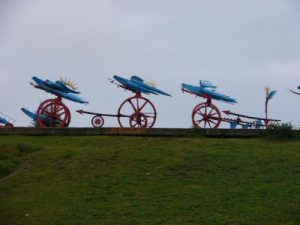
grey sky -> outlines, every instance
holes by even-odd
[[[172,94],[173,98],[161,96],[149,96],[156,106],[159,113],[156,127],[191,127],[191,109],[202,100],[180,92],[180,84],[183,82],[197,85],[199,79],[206,79],[216,84],[221,92],[236,98],[239,103],[232,105],[215,102],[221,110],[230,110],[255,116],[264,116],[264,87],[268,86],[280,92],[270,103],[270,116],[300,126],[300,97],[290,93],[286,90],[300,85],[300,4],[298,0],[214,0],[210,1],[194,0],[181,1],[177,0],[154,0],[150,1],[134,0],[123,1],[117,0],[0,0],[0,52],[1,96],[0,111],[10,115],[17,120],[17,126],[27,126],[31,121],[20,110],[21,106],[36,110],[40,102],[52,96],[30,87],[29,82],[33,75],[55,80],[61,76],[72,79],[80,88],[81,96],[91,102],[87,106],[65,101],[72,111],[72,119],[71,126],[89,126],[91,117],[78,115],[74,110],[83,108],[87,110],[106,113],[116,113],[121,102],[131,94],[115,87],[105,79],[115,74],[126,76],[138,75],[147,80],[155,81],[157,87]],[[107,118],[104,126],[117,126],[115,118]]]

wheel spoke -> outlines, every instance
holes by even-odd
[[[157,116],[151,116],[145,115],[145,117],[150,118],[155,118]]]
[[[60,118],[57,118],[53,121],[57,121],[61,123],[64,123],[64,120]]]
[[[198,124],[202,122],[203,121],[204,121],[203,117],[202,119],[196,121],[197,123]]]
[[[64,108],[62,107],[60,108],[56,111],[57,113],[61,111],[62,110],[64,110]]]
[[[215,113],[213,108],[208,115],[211,116],[217,114],[216,111]]]
[[[45,115],[47,118],[47,114],[50,118],[51,115],[50,112],[46,111],[44,111],[43,110],[42,115]]]
[[[64,112],[61,113],[56,115],[60,117],[62,115],[66,113]]]
[[[148,103],[146,100],[143,105],[139,108],[140,113],[142,110]]]
[[[133,103],[131,99],[128,100],[132,107],[135,113],[136,112],[138,111]]]
[[[137,109],[139,113],[140,112],[139,103],[139,98],[136,98],[137,105]]]
[[[210,119],[209,121],[214,124],[218,124],[216,122]]]

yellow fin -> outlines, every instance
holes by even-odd
[[[144,82],[150,86],[155,87],[156,87],[156,83],[153,81],[146,81]]]
[[[65,85],[71,89],[71,90],[76,91],[78,88],[75,83],[70,80],[69,80],[66,78],[64,78],[60,77],[60,81],[64,83],[64,85]]]

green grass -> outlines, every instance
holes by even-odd
[[[0,136],[0,163],[7,161],[17,161],[5,175],[12,174],[0,180],[0,225],[77,225],[94,224],[117,225],[155,224],[168,225],[210,224],[273,225],[295,225],[300,223],[300,140],[279,141],[260,139],[218,139],[196,138],[152,138],[130,137],[32,137]]]

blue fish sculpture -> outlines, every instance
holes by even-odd
[[[137,93],[138,92],[146,94],[153,94],[157,95],[161,94],[167,96],[171,96],[171,95],[163,91],[156,88],[145,83],[143,79],[137,76],[133,76],[129,79],[124,78],[117,75],[114,75],[113,77],[117,82],[121,84],[121,87],[132,91]]]
[[[62,81],[59,81],[53,82],[49,80],[43,80],[37,77],[32,77],[32,80],[36,83],[32,85],[36,86],[35,87],[46,91],[60,97],[67,99],[71,101],[80,103],[84,104],[88,104],[88,102],[83,100],[79,97],[77,95],[81,93],[73,90],[72,90],[65,85]]]
[[[183,83],[181,86],[182,90],[189,93],[194,94],[200,97],[207,96],[211,97],[212,99],[228,103],[237,103],[237,100],[226,95],[219,93],[216,91],[217,87],[208,81],[202,80],[200,80],[199,83],[201,85],[197,86],[186,84]]]

